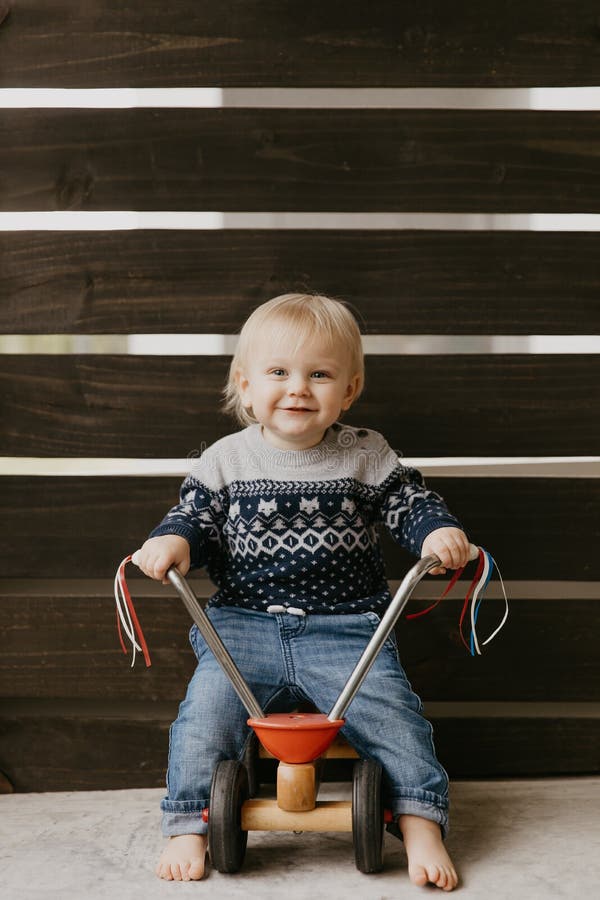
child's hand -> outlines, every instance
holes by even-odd
[[[136,564],[148,577],[159,580],[164,584],[170,583],[165,576],[167,571],[173,564],[184,577],[190,569],[190,545],[186,539],[177,535],[161,535],[147,540],[140,549],[136,551]]]
[[[442,527],[430,533],[425,539],[422,546],[421,557],[436,554],[444,565],[430,570],[428,574],[446,574],[446,568],[456,569],[466,565],[469,560],[469,540],[463,531],[454,527]]]

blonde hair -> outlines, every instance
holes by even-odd
[[[235,378],[236,370],[247,371],[254,347],[268,335],[271,346],[286,346],[293,355],[317,334],[327,345],[336,349],[341,346],[346,349],[350,377],[360,375],[355,399],[359,398],[364,386],[364,363],[361,334],[357,321],[346,302],[318,294],[289,293],[275,297],[256,308],[247,319],[241,331],[230,366],[226,384],[222,393],[224,400],[220,409],[226,414],[233,416],[244,428],[257,422],[253,412],[243,406]]]

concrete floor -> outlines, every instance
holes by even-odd
[[[351,834],[250,833],[245,864],[240,874],[227,876],[210,869],[208,879],[199,883],[170,883],[157,880],[152,870],[163,843],[159,830],[158,803],[164,791],[157,789],[8,795],[0,797],[0,852],[2,857],[1,900],[79,900],[160,900],[204,895],[231,900],[250,897],[262,900],[314,900],[323,895],[329,900],[383,900],[438,895],[435,887],[417,888],[409,883],[402,843],[386,833],[385,870],[377,875],[361,875],[354,866]],[[462,879],[457,895],[466,900],[536,900],[540,898],[589,898],[600,896],[600,777],[530,781],[456,782],[451,786],[451,830],[447,845]],[[345,786],[323,785],[328,797],[344,797]]]

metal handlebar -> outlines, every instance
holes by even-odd
[[[428,571],[440,565],[441,561],[437,555],[430,555],[421,559],[411,568],[402,581],[395,595],[339,697],[327,717],[331,721],[342,719],[348,707],[359,689],[381,648],[384,644],[405,607],[415,587]],[[470,544],[469,560],[476,559],[479,553],[478,548]]]
[[[434,554],[421,559],[411,568],[402,581],[396,593],[333,708],[327,717],[331,721],[342,719],[344,715],[407,603],[415,587],[429,570],[441,565],[441,560]],[[210,649],[230,680],[242,703],[253,718],[265,718],[265,714],[240,672],[228,651],[186,580],[177,569],[172,567],[167,571],[166,576],[176,590]],[[477,558],[479,552],[477,547],[470,545],[470,560]]]
[[[199,603],[195,595],[187,582],[177,569],[171,567],[167,572],[167,577],[175,588],[210,649],[230,680],[240,699],[251,716],[257,718],[264,718],[265,714],[240,672],[211,622]]]

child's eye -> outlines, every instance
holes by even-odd
[[[318,370],[313,373],[315,375],[321,375],[325,377],[331,377],[328,372],[322,370]],[[271,370],[269,374],[278,375],[285,372],[285,370],[281,369],[273,369],[275,370]]]

